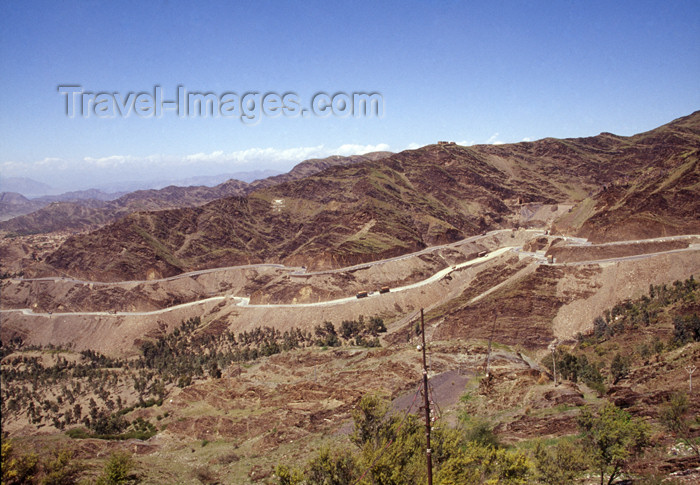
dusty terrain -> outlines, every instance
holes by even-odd
[[[7,217],[14,205],[6,203],[18,198],[9,193],[0,194],[0,231],[7,232],[17,235],[66,231],[79,232],[94,229],[133,212],[195,206],[223,197],[244,195],[256,189],[308,176],[331,166],[358,163],[371,160],[379,160],[389,155],[389,151],[364,154],[345,157],[333,156],[323,159],[312,159],[301,162],[288,173],[270,177],[248,183],[233,178],[214,187],[200,186],[181,187],[169,186],[162,189],[140,190],[128,193],[116,199],[92,196],[91,191],[63,194],[62,200],[42,203],[38,200],[27,201],[26,205],[19,200],[15,200],[24,210],[19,217]]]
[[[309,273],[271,266],[222,270],[152,282],[96,284],[58,280],[8,280],[3,285],[2,339],[6,341],[18,335],[29,345],[71,345],[78,350],[89,348],[114,356],[133,353],[142,337],[171,330],[186,318],[203,315],[205,322],[238,332],[268,325],[283,331],[296,327],[309,330],[325,321],[339,322],[360,316],[380,316],[389,323],[389,337],[395,341],[405,338],[411,323],[405,319],[421,307],[426,309],[429,322],[435,322],[435,338],[496,338],[499,342],[533,349],[545,347],[551,342],[571,340],[576,334],[590,330],[594,318],[619,301],[646,293],[648,285],[674,281],[700,272],[698,252],[685,241],[607,246],[573,245],[556,247],[574,261],[585,259],[585,263],[545,263],[543,248],[537,252],[512,252],[507,247],[531,246],[543,237],[535,231],[503,232],[476,238],[470,242],[381,263],[331,272]],[[374,293],[366,298],[354,298],[355,293],[364,289]],[[377,291],[384,286],[392,287],[388,294]],[[641,252],[631,259],[630,252],[636,248]],[[547,236],[548,241],[557,241],[557,236]]]
[[[698,296],[691,276],[700,274],[697,166],[700,112],[634,138],[603,134],[596,137],[468,148],[438,145],[367,160],[329,160],[299,166],[298,174],[252,189],[246,197],[232,197],[156,212],[136,212],[88,234],[8,235],[0,243],[3,273],[0,305],[3,382],[3,434],[18,439],[24,450],[71,446],[94,477],[108,453],[121,448],[137,455],[138,471],[144,483],[273,483],[273,465],[304,460],[325,444],[349,444],[350,412],[364,394],[377,391],[392,400],[394,413],[411,409],[421,375],[416,326],[419,310],[424,308],[432,397],[443,419],[454,424],[460,412],[490,420],[502,442],[528,450],[536,436],[554,442],[575,433],[581,407],[611,401],[653,424],[654,457],[632,464],[637,471],[692,471],[700,465],[659,423],[660,406],[688,381],[685,368],[700,361],[700,343],[677,338],[679,323],[696,321]],[[596,381],[571,378],[555,387],[547,359],[553,346],[585,360]],[[74,433],[123,415],[131,427],[149,425],[148,438],[116,442]],[[364,328],[378,318],[387,329],[329,341],[328,326],[341,333],[360,321]],[[615,355],[626,358],[624,376],[612,375]],[[678,301],[666,297],[675,289],[688,289]],[[700,402],[692,393],[689,408],[697,416]]]
[[[46,424],[33,433],[23,420],[4,419],[3,431],[17,437],[25,450],[70,446],[77,451],[76,457],[87,465],[89,473],[97,473],[102,458],[119,449],[134,454],[142,483],[200,483],[203,469],[222,483],[271,483],[273,468],[280,463],[302,463],[323,444],[349,444],[347,438],[352,429],[350,412],[363,394],[378,391],[393,401],[395,411],[416,410],[415,400],[420,381],[420,353],[416,352],[414,340],[380,349],[345,348],[329,349],[301,349],[265,358],[242,366],[230,365],[220,379],[199,379],[184,388],[169,387],[162,405],[136,409],[125,416],[131,420],[139,418],[156,424],[158,433],[147,441],[133,440],[119,442],[91,439],[70,440],[57,436],[58,430]],[[555,439],[577,431],[576,418],[582,406],[600,404],[604,398],[580,383],[566,381],[554,387],[549,370],[537,363],[535,354],[496,344],[490,359],[490,380],[484,377],[488,346],[483,340],[430,341],[429,352],[431,399],[436,405],[438,419],[453,422],[462,410],[493,423],[501,441],[526,448],[533,438]],[[656,358],[650,367],[642,365],[618,386],[611,386],[607,396],[637,415],[655,417],[657,406],[680,386],[686,385],[685,365],[700,358],[700,347],[696,344]],[[699,466],[691,456],[666,453],[634,464],[638,472],[661,466],[668,473]],[[126,382],[116,387],[126,403],[134,402],[136,395]],[[674,441],[658,433],[653,440],[664,449],[672,449]],[[700,412],[700,400],[693,400],[693,409]]]
[[[509,230],[482,237],[477,237],[441,248],[431,248],[418,254],[377,264],[362,265],[337,271],[314,272],[297,267],[285,268],[273,265],[224,268],[185,274],[165,279],[110,284],[106,283],[76,280],[71,278],[11,279],[3,284],[3,308],[33,308],[38,311],[148,311],[218,295],[248,296],[252,303],[309,303],[345,297],[363,290],[373,291],[385,285],[400,286],[420,281],[446,267],[475,258],[479,252],[522,241],[531,234],[525,231],[517,232],[512,238]]]
[[[455,145],[433,145],[359,163],[337,164],[308,176],[258,188],[243,196],[221,198],[201,206],[133,213],[97,230],[69,238],[40,265],[27,267],[27,275],[44,276],[66,274],[83,279],[110,281],[160,278],[200,269],[266,262],[320,269],[333,269],[414,252],[429,246],[453,242],[488,230],[540,224],[549,218],[536,205],[550,205],[551,215],[561,216],[552,225],[559,232],[576,233],[597,240],[647,239],[655,236],[700,233],[697,191],[697,147],[700,136],[700,111],[659,128],[629,138],[603,134],[594,137],[562,140],[549,139],[508,145],[463,147]]]
[[[22,236],[12,236],[5,234],[0,239],[0,273],[16,277],[24,273],[24,269],[29,266],[43,260],[46,256],[56,250],[72,234],[67,232],[53,232],[45,234],[38,234]]]

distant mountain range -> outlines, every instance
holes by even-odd
[[[334,158],[302,163],[290,173],[254,184],[217,185],[217,193],[204,191],[213,201],[197,206],[182,207],[186,194],[191,202],[206,199],[185,189],[171,189],[172,204],[180,203],[181,208],[133,213],[88,234],[74,235],[46,259],[47,266],[34,268],[38,272],[62,272],[99,280],[144,279],[147,274],[167,276],[194,269],[262,262],[279,262],[317,268],[331,268],[403,254],[434,244],[450,242],[490,229],[513,227],[520,206],[525,203],[576,204],[553,228],[602,240],[700,232],[700,199],[698,192],[698,162],[700,146],[700,111],[654,130],[627,138],[605,133],[590,138],[550,139],[506,145],[459,146],[438,144],[394,154],[384,154],[348,159]],[[129,194],[143,206],[169,200],[160,190],[151,198]]]
[[[8,177],[0,176],[0,192],[11,192],[21,194],[26,197],[36,197],[55,193],[55,189],[48,185],[26,177]]]
[[[101,184],[97,187],[102,191],[113,192],[120,192],[124,193],[140,190],[159,189],[170,186],[179,186],[183,187],[196,186],[205,186],[212,187],[232,179],[250,183],[258,179],[262,179],[281,174],[278,170],[263,170],[245,171],[208,175],[195,176],[184,178],[174,179],[142,181],[144,180],[123,181],[105,184]]]
[[[22,215],[29,214],[46,206],[53,202],[74,202],[87,200],[100,201],[111,201],[130,192],[141,190],[159,189],[171,186],[189,187],[194,186],[205,186],[212,187],[232,179],[250,183],[256,180],[279,175],[280,171],[270,170],[258,170],[205,176],[195,176],[183,179],[139,181],[126,181],[102,184],[97,188],[65,192],[61,192],[57,189],[41,182],[25,177],[0,177],[0,221],[5,221]],[[89,201],[87,205],[94,206],[94,202]]]
[[[0,192],[9,192],[18,193],[29,199],[52,197],[61,201],[92,198],[104,200],[110,200],[128,192],[139,190],[158,189],[170,186],[197,186],[202,185],[211,187],[232,179],[249,182],[281,174],[282,172],[276,170],[267,169],[263,170],[243,171],[210,175],[203,175],[174,179],[140,180],[105,182],[97,184],[92,188],[87,189],[66,191],[26,177],[0,177]],[[114,195],[114,197],[106,198],[98,194]],[[96,197],[90,197],[91,193],[96,194]]]
[[[388,156],[391,152],[376,152],[368,154],[347,157],[333,156],[323,159],[313,159],[304,161],[297,165],[288,173],[282,174],[272,171],[239,172],[238,175],[251,181],[251,183],[236,179],[229,179],[212,187],[203,185],[193,186],[181,186],[173,185],[158,189],[148,189],[125,193],[106,193],[93,189],[85,191],[70,192],[56,196],[45,196],[35,199],[28,199],[20,194],[12,192],[0,193],[0,222],[0,229],[22,235],[67,230],[73,231],[93,229],[132,212],[195,206],[223,197],[246,194],[255,189],[301,178],[334,165],[339,165],[379,159]],[[211,180],[211,177],[203,176],[187,180]],[[264,178],[257,178],[270,173],[275,174]]]

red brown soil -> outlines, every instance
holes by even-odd
[[[438,339],[470,338],[479,339],[488,339],[492,337],[496,341],[510,345],[519,345],[530,349],[545,347],[554,339],[551,323],[560,308],[567,303],[594,294],[591,290],[582,285],[578,291],[570,291],[564,294],[558,292],[558,283],[567,273],[576,279],[586,280],[601,270],[594,268],[564,268],[549,266],[539,266],[535,271],[495,291],[487,297],[465,306],[459,306],[445,312],[434,335]]]
[[[684,240],[669,240],[671,241],[647,242],[609,245],[591,246],[554,246],[549,249],[546,254],[554,256],[557,263],[589,261],[618,258],[627,256],[668,251],[678,249],[687,248],[691,242]]]

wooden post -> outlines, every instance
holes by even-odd
[[[428,375],[426,361],[426,345],[425,336],[424,313],[423,308],[421,308],[422,350],[423,374],[423,387],[424,395],[425,417],[426,434],[427,446],[426,451],[428,480],[428,485],[432,485],[432,454],[430,437],[431,431],[431,423],[428,390]]]

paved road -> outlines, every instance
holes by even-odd
[[[75,279],[70,277],[11,278],[11,281],[22,281],[26,282],[37,281],[67,282],[76,284],[111,285],[132,285],[146,283],[155,283],[171,281],[184,278],[189,278],[205,274],[226,271],[267,267],[291,271],[290,275],[303,276],[309,276],[347,272],[411,258],[446,248],[455,247],[500,233],[508,233],[513,229],[492,230],[487,233],[470,237],[453,243],[448,243],[443,245],[431,246],[416,252],[394,257],[332,270],[327,270],[312,272],[307,272],[304,267],[291,267],[281,264],[263,263],[206,269],[188,272],[165,278],[146,280],[133,280],[110,282],[105,282]],[[542,229],[525,229],[524,231],[544,234]]]
[[[612,258],[574,262],[552,263],[553,266],[566,266],[581,265],[600,264],[643,259],[654,256],[700,250],[700,245],[693,244],[686,248],[682,248],[664,251],[634,255],[624,256]]]
[[[480,264],[499,256],[515,247],[508,247],[504,247],[478,258],[442,269],[428,278],[415,283],[399,287],[391,288],[390,292],[395,293],[409,290],[433,283],[440,280],[450,273],[459,269]],[[336,305],[350,302],[357,301],[357,296],[352,296],[328,301],[309,303],[285,304],[249,304],[249,299],[245,298],[238,306],[245,306],[259,308],[319,307]],[[374,292],[366,298],[380,297],[383,295],[378,292]]]
[[[232,296],[218,296],[177,305],[163,309],[146,312],[70,312],[36,313],[29,309],[0,310],[1,313],[20,312],[25,315],[42,316],[48,317],[55,316],[145,316],[156,315],[190,306],[221,300],[232,299],[237,301],[236,305],[257,308],[321,307],[338,305],[358,300],[356,296],[342,298],[320,302],[289,304],[250,304],[250,299],[246,297],[238,297]],[[428,278],[419,282],[400,287],[392,288],[391,292],[401,292],[427,285],[437,281],[454,271],[467,267],[477,265],[499,256],[514,248],[514,246],[504,247],[478,258],[442,269]],[[379,292],[374,292],[366,298],[381,297]]]
[[[244,300],[245,299],[228,296],[216,296],[209,298],[176,305],[162,309],[145,312],[50,312],[35,312],[30,309],[18,309],[0,310],[1,313],[19,312],[25,315],[50,317],[71,316],[149,316],[161,314],[191,306],[203,304],[209,302],[230,299]]]
[[[664,241],[684,240],[689,239],[700,238],[700,235],[679,235],[675,236],[667,236],[655,238],[636,240],[618,241],[602,243],[588,243],[592,247],[600,247],[618,245],[625,245],[643,243],[666,242]]]
[[[391,262],[399,261],[419,256],[424,254],[428,254],[441,249],[453,248],[488,237],[501,233],[507,233],[512,232],[512,229],[504,229],[491,231],[487,233],[470,237],[456,242],[443,244],[444,245],[431,246],[419,251],[381,260],[359,264],[352,266],[337,269],[312,272],[297,272],[291,275],[308,276],[347,272],[356,270],[369,268]],[[531,232],[544,235],[543,229],[524,229],[525,232]]]
[[[538,263],[563,266],[597,264],[642,259],[663,254],[669,254],[688,251],[695,251],[700,249],[700,244],[690,244],[688,247],[676,249],[611,258],[590,260],[574,262],[548,263],[545,255],[545,251],[536,251],[534,252],[526,251],[519,247],[512,250],[520,255],[535,258]],[[584,246],[592,248],[619,245],[626,245],[661,242],[699,238],[700,235],[681,235],[679,236],[670,236],[638,240],[617,241],[613,242],[593,244],[584,239],[580,238],[565,237],[566,240],[572,242],[569,246]]]
[[[236,305],[257,308],[325,307],[357,301],[355,296],[313,303],[281,304],[250,304],[250,298],[229,295],[208,298],[148,312],[75,312],[53,313],[36,313],[29,309],[22,309],[0,310],[0,313],[20,312],[25,315],[50,317],[57,316],[152,316],[187,307],[202,304],[209,302],[230,299],[237,301]],[[480,264],[510,251],[526,257],[532,257],[540,264],[547,264],[543,251],[533,252],[523,251],[521,247],[513,246],[505,246],[478,258],[442,269],[426,279],[416,283],[390,289],[395,293],[416,288],[436,282],[450,273],[465,267]],[[660,255],[700,250],[700,245],[692,244],[686,248],[658,252],[604,259],[564,263],[552,263],[557,266],[586,265],[608,263],[622,261],[637,260]],[[360,268],[364,268],[408,258],[441,248],[450,247],[468,242],[467,239],[458,242],[429,248],[412,254],[354,266],[337,270],[318,272],[313,274],[325,274],[330,272],[349,271]],[[685,236],[673,236],[643,240],[622,241],[613,243],[605,243],[595,246],[652,242],[700,237],[696,234]],[[245,268],[263,266],[271,266],[290,269],[282,265],[267,265],[263,264],[232,267],[223,269]],[[223,270],[218,268],[187,273],[188,276]],[[487,235],[474,236],[468,240],[474,240],[508,230],[491,231]],[[578,244],[591,245],[587,241],[580,238],[567,238]],[[60,278],[42,278],[36,280],[77,281]],[[378,292],[373,292],[367,298],[382,297]],[[180,275],[167,279],[150,281],[163,281],[186,276]],[[528,230],[535,232],[543,232],[539,230]],[[116,284],[114,283],[99,283],[103,284]]]
[[[228,270],[245,269],[265,267],[269,267],[281,269],[287,269],[291,271],[302,269],[300,268],[293,268],[287,267],[281,264],[265,263],[226,267],[214,268],[194,271],[180,274],[166,278],[146,280],[131,280],[110,282],[106,282],[83,280],[67,277],[51,277],[29,278],[11,278],[11,281],[19,281],[23,282],[42,281],[65,282],[89,285],[133,285],[145,283],[157,283],[171,281],[184,278],[189,278],[205,274]]]

